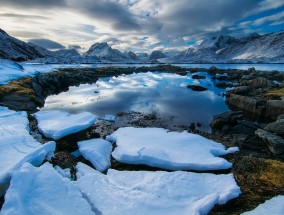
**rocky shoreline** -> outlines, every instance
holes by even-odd
[[[254,208],[259,204],[272,197],[284,193],[284,96],[283,87],[284,74],[276,71],[268,72],[261,72],[254,69],[244,70],[238,70],[232,69],[220,70],[214,67],[207,69],[188,69],[175,66],[160,65],[155,67],[121,68],[110,67],[106,68],[80,69],[59,69],[58,71],[45,74],[38,74],[33,77],[24,78],[12,81],[8,84],[0,86],[0,105],[5,106],[17,111],[21,110],[33,113],[37,111],[37,107],[42,107],[47,96],[66,91],[71,86],[76,86],[83,83],[95,83],[99,78],[150,71],[169,72],[185,75],[189,72],[193,73],[204,71],[211,75],[213,80],[218,80],[219,88],[235,87],[226,93],[226,102],[232,111],[216,115],[211,122],[212,132],[206,133],[199,130],[197,124],[182,125],[174,127],[170,125],[169,121],[161,118],[154,114],[132,113],[118,113],[116,122],[109,122],[100,120],[90,128],[81,132],[65,137],[57,141],[57,151],[52,162],[64,168],[70,168],[74,175],[74,167],[78,161],[89,163],[81,157],[74,158],[70,153],[77,149],[77,141],[87,139],[107,136],[120,127],[130,126],[137,127],[160,127],[175,131],[188,130],[219,142],[228,147],[237,146],[241,149],[238,153],[226,156],[227,160],[233,163],[233,168],[229,171],[234,174],[236,180],[242,191],[242,195],[223,206],[216,206],[210,214],[237,214]],[[112,168],[120,170],[148,170],[153,168],[142,166],[125,165],[112,160]],[[42,143],[48,141],[38,133],[36,120],[30,115],[31,134]],[[197,80],[203,76],[194,75]]]

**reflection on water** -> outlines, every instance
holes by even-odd
[[[158,73],[149,73],[142,73],[116,77],[100,79],[95,84],[85,84],[78,87],[70,87],[69,92],[64,92],[58,95],[50,96],[47,98],[45,106],[42,110],[53,109],[63,109],[73,113],[88,111],[100,116],[107,114],[115,114],[118,112],[125,112],[134,111],[148,113],[154,112],[163,117],[172,117],[172,123],[178,125],[187,125],[198,122],[202,124],[202,130],[209,131],[209,123],[213,115],[229,110],[228,109],[222,96],[223,90],[216,88],[210,77],[205,73],[207,79],[196,80],[192,79],[190,74],[187,76],[181,76],[176,74]],[[208,88],[208,91],[200,92],[196,92],[186,87],[189,84],[198,84]]]

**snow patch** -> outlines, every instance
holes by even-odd
[[[49,163],[45,163],[42,167],[36,168],[26,162],[21,168],[21,169],[13,174],[10,186],[5,196],[5,202],[2,208],[1,215],[14,215],[18,214],[25,215],[39,214],[43,215],[58,214],[68,214],[73,215],[82,214],[86,215],[95,214],[91,209],[91,207],[88,203],[82,196],[82,195],[76,186],[69,180],[63,177],[55,170],[52,167]]]
[[[240,189],[236,183],[232,174],[225,175],[203,174],[178,171],[176,172],[166,172],[160,171],[156,172],[144,171],[120,171],[109,169],[107,175],[105,175],[79,162],[77,169],[78,186],[81,191],[97,210],[102,214],[110,214],[115,215],[126,214],[133,214],[142,215],[147,214],[151,215],[158,214],[177,214],[181,215],[186,214],[205,214],[209,212],[215,204],[224,204],[231,199],[238,197],[241,193]]]
[[[53,155],[55,148],[55,142],[48,142],[43,145],[35,140],[29,133],[29,124],[26,112],[16,112],[0,106],[0,155],[1,159],[0,166],[0,196],[2,195],[10,179],[12,173],[21,167],[22,163],[29,162],[37,166],[41,164],[44,159],[49,159]]]
[[[268,200],[264,203],[259,205],[258,207],[251,211],[243,213],[243,215],[266,215],[270,214],[277,215],[283,215],[284,213],[284,196],[282,195],[280,195]]]
[[[83,141],[78,142],[78,146],[81,153],[84,158],[90,161],[93,165],[98,171],[102,172],[109,168],[111,164],[110,162],[111,150],[112,152],[112,147],[111,143],[103,139],[93,139],[89,140]]]
[[[116,140],[116,147],[112,154],[113,157],[120,162],[131,164],[143,164],[154,167],[157,167],[170,170],[192,170],[203,171],[210,170],[227,169],[232,167],[232,164],[224,159],[216,156],[220,156],[237,151],[238,147],[229,148],[228,150],[221,144],[198,135],[189,133],[185,131],[181,133],[175,132],[169,132],[168,130],[160,128],[139,128],[128,127],[124,128],[120,128],[106,139],[112,141]]]
[[[70,114],[67,112],[59,110],[53,110],[49,111],[40,111],[34,114],[34,115],[38,122],[38,127],[41,133],[45,135],[46,137],[51,138],[57,140],[67,135],[76,133],[89,127],[94,124],[97,118],[96,116],[90,113],[86,112],[81,113],[77,114]]]

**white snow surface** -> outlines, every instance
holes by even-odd
[[[23,163],[28,162],[32,163],[34,165],[40,165],[45,158],[49,158],[52,156],[55,149],[55,142],[50,142],[43,145],[35,140],[29,133],[29,124],[26,112],[16,112],[0,106],[0,156],[1,160],[0,165],[0,197],[4,190],[6,185],[9,181],[12,173],[16,170],[20,168]]]
[[[173,172],[166,172],[160,171],[156,172],[146,171],[120,171],[109,169],[107,175],[105,175],[81,163],[77,164],[77,183],[80,190],[97,211],[103,214],[122,215],[120,214],[152,215],[156,214],[171,215],[177,214],[181,215],[196,214],[206,214],[212,209],[215,204],[224,204],[231,199],[238,197],[241,193],[240,189],[236,183],[232,174],[224,175],[218,175],[203,173],[204,174],[179,171]]]
[[[45,136],[52,139],[57,140],[61,138],[70,134],[73,134],[90,127],[90,126],[94,124],[97,118],[96,116],[92,114],[87,112],[83,112],[78,114],[71,114],[67,112],[59,110],[52,110],[48,111],[40,111],[34,114],[35,118],[36,118],[38,123],[38,127],[41,133]]]
[[[98,171],[102,172],[108,169],[111,165],[110,160],[112,149],[112,144],[106,140],[97,138],[98,139],[94,139],[83,141],[78,142],[78,146],[81,153],[84,158],[90,161],[93,165]]]
[[[275,215],[283,215],[284,213],[284,196],[282,195],[280,195],[268,200],[264,203],[259,205],[258,207],[251,211],[243,213],[243,215],[270,215],[268,214]]]
[[[5,202],[1,211],[1,215],[48,215],[55,214],[57,215],[61,214],[76,215],[81,214],[88,215],[95,214],[92,210],[90,204],[85,200],[77,187],[69,180],[63,177],[55,170],[52,167],[49,163],[45,163],[42,167],[37,168],[27,163],[22,166],[22,168],[13,174],[10,186],[5,196]]]
[[[232,164],[224,159],[216,156],[219,156],[238,151],[238,147],[232,147],[226,150],[224,146],[221,144],[198,135],[189,133],[185,131],[181,133],[175,132],[169,132],[168,130],[160,128],[140,128],[126,127],[124,128],[120,128],[108,137],[107,140],[111,141],[115,140],[117,146],[112,153],[113,157],[120,162],[131,164],[143,164],[154,167],[157,167],[170,170],[194,170],[201,171],[210,170],[227,169],[232,167]]]

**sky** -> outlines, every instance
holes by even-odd
[[[137,52],[149,52],[149,50],[162,50],[166,51],[177,50],[182,50],[201,43],[206,38],[222,34],[238,37],[243,37],[255,32],[262,34],[284,30],[284,0],[278,0],[0,0],[0,27],[12,36],[25,41],[30,41],[42,46],[51,50],[66,48],[74,48],[81,52],[87,51],[90,46],[97,42],[106,42],[113,47],[122,51],[129,50]]]

